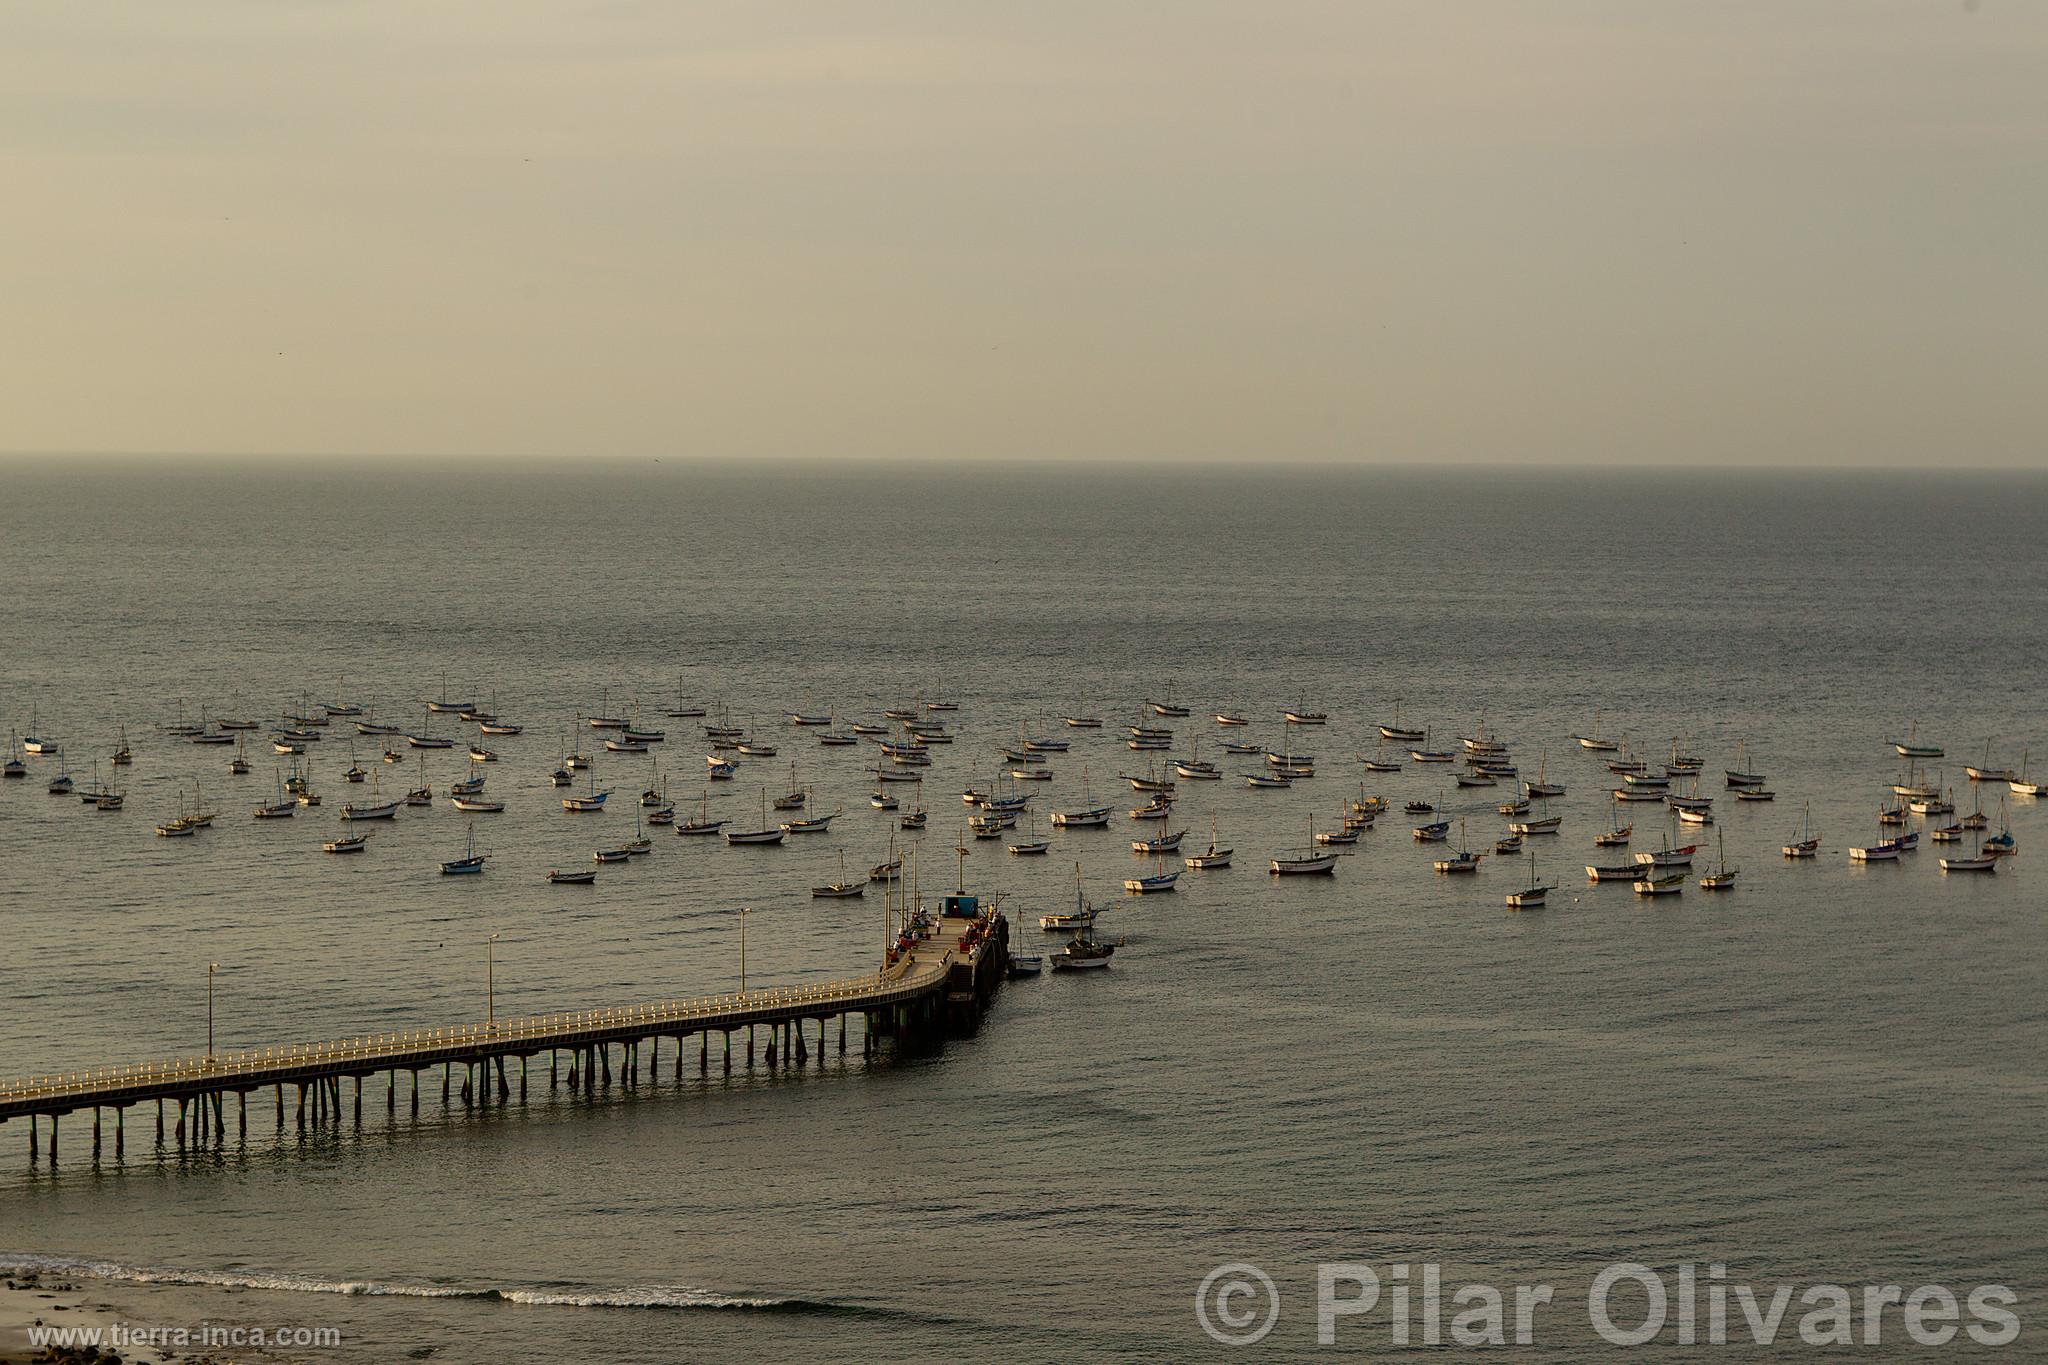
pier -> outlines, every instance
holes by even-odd
[[[755,1066],[758,1042],[766,1067],[794,1067],[827,1057],[834,1022],[838,1055],[848,1050],[848,1017],[860,1015],[859,1048],[869,1058],[885,1045],[962,1033],[975,1029],[1008,965],[1008,922],[970,896],[945,896],[942,915],[875,973],[814,984],[351,1038],[26,1078],[0,1086],[0,1124],[27,1119],[30,1160],[38,1160],[44,1145],[38,1123],[46,1118],[48,1159],[57,1161],[61,1118],[90,1110],[92,1154],[99,1156],[109,1113],[115,1156],[124,1154],[127,1111],[154,1103],[156,1141],[170,1131],[178,1144],[219,1142],[229,1125],[227,1098],[233,1095],[238,1136],[246,1133],[251,1096],[269,1090],[277,1127],[285,1126],[288,1087],[297,1124],[338,1122],[348,1107],[361,1123],[366,1083],[383,1074],[385,1113],[395,1115],[404,1089],[410,1115],[418,1115],[423,1073],[438,1072],[442,1102],[449,1102],[458,1074],[463,1098],[526,1099],[533,1060],[547,1057],[547,1087],[585,1094],[615,1081],[628,1089],[657,1076],[666,1040],[675,1077],[683,1076],[692,1039],[699,1074],[732,1070],[736,1036],[747,1067]]]

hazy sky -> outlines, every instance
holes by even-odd
[[[335,0],[9,0],[0,11],[0,447],[23,450],[823,457],[2048,464],[2048,4],[2041,0],[1155,0],[787,0],[449,4]]]

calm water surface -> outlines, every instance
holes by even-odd
[[[478,1117],[459,1104],[387,1126],[373,1085],[364,1130],[303,1137],[254,1108],[248,1138],[209,1155],[157,1149],[139,1112],[125,1160],[94,1163],[77,1117],[56,1167],[29,1163],[21,1124],[0,1129],[0,1253],[104,1262],[106,1296],[145,1317],[338,1326],[342,1360],[836,1358],[910,1354],[1109,1359],[1208,1352],[1191,1310],[1195,1283],[1221,1260],[1265,1266],[1289,1304],[1267,1350],[1311,1352],[1316,1261],[1442,1261],[1448,1278],[1562,1285],[1538,1339],[1561,1359],[1586,1350],[1575,1294],[1608,1261],[1727,1261],[1751,1283],[2011,1283],[2029,1323],[2048,1273],[2042,1126],[2048,1119],[2048,930],[2034,873],[2048,819],[2025,801],[2005,810],[2022,851],[1996,878],[1942,878],[1932,846],[1897,866],[1849,867],[1898,766],[1886,742],[1916,718],[1968,810],[1962,763],[2048,748],[2039,683],[2048,640],[2048,481],[2038,477],[1306,471],[724,471],[659,462],[565,470],[458,463],[346,467],[0,465],[0,710],[67,745],[0,791],[0,1070],[14,1075],[203,1049],[206,962],[215,961],[223,1049],[478,1018],[491,932],[501,1014],[679,997],[734,985],[744,904],[750,984],[817,980],[870,968],[881,936],[880,901],[811,901],[806,888],[887,856],[894,819],[867,808],[866,750],[824,749],[780,718],[797,707],[857,716],[940,690],[961,701],[960,739],[929,772],[925,884],[950,881],[964,785],[993,778],[996,746],[1073,710],[1109,717],[1033,789],[1036,810],[1132,796],[1117,774],[1144,770],[1115,731],[1151,696],[1193,706],[1176,735],[1236,773],[1205,714],[1241,708],[1277,749],[1280,708],[1306,700],[1333,723],[1297,737],[1319,774],[1288,792],[1185,782],[1177,826],[1237,845],[1239,865],[1113,912],[1127,945],[1108,974],[1010,985],[977,1035],[928,1054],[700,1078]],[[311,757],[329,804],[284,823],[245,818],[275,784],[268,744],[232,779],[227,752],[163,737],[163,723],[346,697],[410,727],[443,678],[527,726],[489,776],[508,812],[476,822],[486,876],[442,880],[468,826],[451,808],[406,812],[356,860],[323,857],[351,751],[335,733]],[[841,815],[829,835],[766,851],[675,839],[585,891],[540,878],[629,833],[631,804],[592,821],[565,817],[545,780],[578,713],[637,709],[651,721],[680,697],[725,708],[781,745],[709,800],[742,823],[794,777]],[[1440,878],[1398,814],[1364,839],[1331,880],[1272,882],[1262,865],[1360,791],[1436,800],[1445,769],[1364,775],[1354,761],[1395,706],[1446,744],[1482,721],[1567,788],[1562,835],[1536,844],[1551,908],[1514,916],[1501,903],[1528,870],[1490,859],[1476,879]],[[1659,757],[1682,735],[1718,775],[1742,740],[1779,800],[1719,811],[1737,891],[1655,904],[1583,881],[1608,775],[1570,741],[1596,714]],[[1123,817],[1029,862],[974,843],[966,878],[1029,916],[1068,898],[1075,864],[1101,900],[1138,866]],[[599,760],[617,806],[663,775],[680,802],[704,792],[696,722],[672,721],[656,756]],[[124,724],[136,757],[118,816],[43,794],[58,767],[86,781]],[[200,839],[152,838],[195,782],[224,817]],[[1476,848],[1500,833],[1499,792],[1443,792]],[[1825,852],[1802,866],[1776,854],[1808,803]],[[353,752],[394,796],[419,775],[364,739]],[[463,775],[461,751],[427,755],[437,788]],[[1639,848],[1663,837],[1657,807],[1635,807]]]

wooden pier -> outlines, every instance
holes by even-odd
[[[339,1122],[347,1102],[343,1084],[353,1079],[353,1118],[361,1123],[365,1082],[384,1073],[386,1113],[396,1114],[403,1074],[410,1073],[409,1112],[418,1115],[422,1073],[438,1069],[444,1104],[459,1071],[462,1097],[510,1099],[515,1080],[520,1100],[527,1096],[529,1062],[546,1054],[549,1087],[587,1093],[613,1082],[616,1047],[618,1083],[629,1088],[657,1075],[663,1039],[673,1041],[673,1075],[683,1076],[688,1040],[697,1039],[697,1071],[709,1075],[718,1034],[717,1066],[731,1073],[735,1034],[742,1036],[745,1066],[755,1065],[757,1036],[765,1033],[765,1065],[798,1066],[828,1053],[828,1026],[836,1020],[838,1053],[847,1051],[847,1017],[859,1014],[861,1054],[871,1057],[888,1040],[905,1041],[973,1030],[1008,966],[1008,924],[999,914],[983,913],[973,897],[951,897],[926,934],[876,973],[809,985],[402,1032],[27,1078],[0,1086],[0,1123],[28,1119],[30,1158],[38,1159],[42,1145],[36,1120],[48,1118],[48,1159],[57,1161],[60,1118],[90,1109],[93,1155],[101,1153],[104,1115],[111,1111],[115,1155],[124,1154],[126,1111],[154,1102],[157,1141],[166,1138],[166,1102],[176,1106],[171,1126],[178,1144],[221,1141],[228,1123],[226,1096],[236,1096],[238,1133],[246,1133],[250,1095],[271,1090],[277,1126],[285,1126],[286,1088],[292,1087],[297,1124]],[[507,1059],[517,1060],[517,1078],[508,1074]]]

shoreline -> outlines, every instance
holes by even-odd
[[[15,1365],[71,1359],[113,1359],[157,1365],[176,1359],[191,1365],[208,1357],[196,1355],[188,1357],[145,1346],[108,1345],[100,1347],[96,1358],[84,1347],[50,1349],[32,1344],[30,1331],[37,1326],[90,1331],[97,1328],[110,1340],[115,1330],[141,1327],[117,1307],[97,1297],[90,1278],[47,1274],[31,1267],[7,1266],[0,1281],[0,1365]]]

